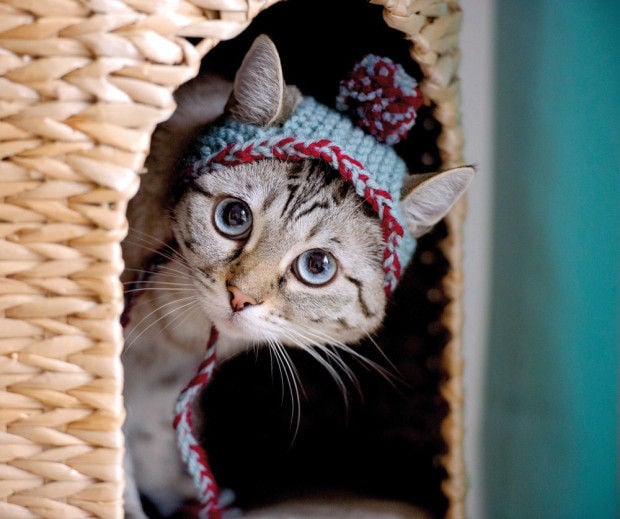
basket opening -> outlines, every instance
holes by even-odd
[[[407,383],[394,387],[353,359],[342,354],[359,381],[360,391],[349,383],[348,408],[326,370],[302,352],[291,352],[307,395],[302,399],[300,430],[293,438],[290,402],[279,375],[273,373],[270,355],[267,349],[240,355],[220,365],[200,401],[205,413],[204,442],[214,474],[220,486],[234,490],[240,506],[250,508],[287,498],[314,493],[353,492],[372,497],[400,500],[424,507],[437,517],[444,516],[449,504],[441,485],[448,475],[440,460],[447,448],[440,426],[450,409],[439,389],[447,376],[440,359],[452,333],[442,323],[442,314],[449,301],[441,285],[450,268],[440,245],[448,230],[442,221],[430,233],[418,240],[416,253],[395,294],[383,329],[376,341]],[[215,47],[203,60],[201,68],[232,78],[246,50],[258,34],[268,34],[280,50],[286,81],[327,105],[333,105],[338,82],[357,59],[370,52],[392,58],[419,80],[422,72],[409,55],[410,43],[402,33],[388,27],[382,19],[382,7],[369,4],[366,0],[290,0],[277,4],[258,15],[242,34]],[[442,167],[436,142],[442,127],[432,114],[432,107],[423,107],[408,138],[396,147],[414,174],[435,171]],[[382,354],[369,342],[358,347],[362,354],[391,370]]]

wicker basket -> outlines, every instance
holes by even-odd
[[[275,0],[1,0],[0,9],[0,245],[0,518],[122,517],[122,468],[123,436],[122,368],[118,358],[124,341],[119,321],[123,298],[119,276],[123,268],[120,243],[127,232],[125,213],[128,200],[135,194],[154,126],[172,113],[174,88],[197,74],[202,57],[220,41],[238,36],[258,13],[274,4]],[[373,0],[382,6],[385,23],[403,32],[412,43],[409,52],[424,74],[422,89],[443,129],[437,140],[443,168],[461,163],[462,137],[459,118],[458,35],[461,15],[457,2],[433,0]],[[461,202],[445,220],[446,230],[437,243],[449,266],[440,288],[449,301],[442,309],[441,322],[451,335],[441,353],[443,379],[440,392],[450,407],[440,429],[448,449],[440,458],[447,475],[442,484],[449,518],[463,517],[465,486],[462,455],[461,326],[461,226],[465,206]]]

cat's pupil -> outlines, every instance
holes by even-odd
[[[321,274],[328,268],[329,264],[329,257],[324,253],[320,251],[314,251],[307,255],[307,268],[310,273],[317,275]]]
[[[230,203],[227,208],[225,216],[226,222],[229,226],[234,227],[243,226],[247,223],[249,219],[249,215],[247,210],[245,206],[238,202],[236,203]]]

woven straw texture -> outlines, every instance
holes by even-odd
[[[122,287],[118,279],[123,267],[120,244],[126,233],[125,208],[135,191],[154,127],[173,112],[173,89],[197,74],[201,58],[221,40],[237,36],[261,10],[270,6],[275,0],[4,0],[0,2],[0,277],[0,518],[122,517],[122,371],[119,359],[123,339],[119,319],[122,308]],[[424,70],[423,93],[437,106],[434,114],[444,127],[438,143],[445,168],[462,162],[462,139],[459,117],[458,46],[460,11],[456,2],[425,0],[373,0],[384,7],[385,21],[412,40],[411,54]],[[450,502],[448,517],[463,517],[465,484],[462,457],[460,314],[461,267],[460,230],[464,209],[461,202],[447,219],[449,234],[442,246],[452,266],[444,287],[452,300],[443,320],[454,336],[443,356],[448,378],[441,390],[452,408],[442,430],[450,448],[443,460],[449,476],[443,489]],[[197,38],[194,45],[185,38]]]

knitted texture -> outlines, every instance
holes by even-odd
[[[378,141],[393,145],[405,138],[415,122],[417,111],[423,103],[422,95],[414,78],[408,75],[400,65],[387,58],[369,54],[356,64],[349,77],[340,83],[340,90],[335,104],[339,110],[347,113],[354,123],[375,137]]]
[[[346,180],[352,183],[357,194],[365,199],[374,209],[381,221],[385,245],[384,254],[385,290],[388,295],[392,293],[398,282],[402,269],[411,258],[415,245],[415,239],[407,232],[398,202],[403,181],[406,174],[406,165],[391,147],[381,143],[352,124],[350,120],[338,112],[318,102],[313,97],[305,97],[296,108],[290,118],[282,125],[265,128],[240,122],[230,118],[226,119],[219,125],[211,128],[197,140],[194,151],[187,159],[186,182],[218,169],[268,158],[284,160],[316,159],[326,162]]]

